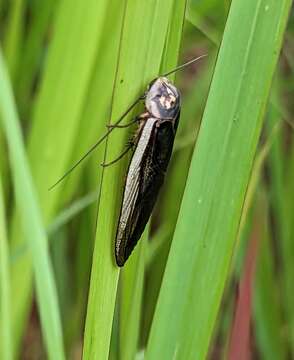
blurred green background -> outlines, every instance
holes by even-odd
[[[294,182],[293,101],[294,79],[294,14],[290,0],[79,0],[0,0],[0,355],[1,359],[187,359],[289,359],[294,357]],[[114,261],[114,242],[126,170],[131,156],[104,170],[99,164],[117,158],[136,129],[116,129],[86,161],[51,192],[47,189],[105,133],[107,124],[115,121],[147,86],[152,79],[201,54],[208,54],[205,58],[170,77],[182,93],[181,119],[168,172],[152,217],[138,245],[124,268],[119,271]],[[125,118],[126,123],[144,109],[140,104]]]

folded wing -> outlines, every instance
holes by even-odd
[[[117,264],[121,267],[128,258],[141,236],[150,216],[156,201],[160,188],[163,183],[165,174],[170,158],[176,129],[171,121],[165,121],[163,122],[159,119],[149,118],[145,124],[129,167],[118,228],[116,240],[116,250],[115,252]]]

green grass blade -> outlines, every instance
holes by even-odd
[[[144,273],[144,266],[146,258],[145,253],[145,248],[147,244],[148,232],[147,226],[138,246],[138,251],[135,250],[134,254],[126,265],[121,274],[121,278],[120,297],[121,301],[120,312],[120,355],[122,359],[133,359],[138,347],[138,343],[141,318],[140,312],[146,313],[146,306],[141,304],[143,287]],[[165,47],[161,67],[161,74],[176,67],[178,62],[178,57],[181,41],[185,11],[186,1],[173,1],[172,15],[169,22],[168,32],[165,42]],[[147,289],[149,302],[152,302],[150,295]],[[152,280],[156,281],[156,276]],[[174,78],[175,74],[171,77]]]
[[[294,309],[293,305],[294,301],[293,280],[294,276],[294,263],[293,259],[294,249],[294,245],[293,241],[294,235],[294,162],[294,146],[292,143],[288,165],[288,170],[285,183],[286,183],[285,191],[280,194],[281,197],[279,202],[284,201],[283,215],[284,213],[286,218],[281,219],[285,237],[281,238],[282,266],[283,270],[282,275],[283,298],[285,307],[286,321],[286,330],[287,328],[286,336],[290,347],[291,355],[294,356]]]
[[[74,218],[81,212],[96,201],[97,201],[97,192],[93,192],[91,193],[86,195],[78,199],[65,209],[59,213],[57,215],[49,225],[47,228],[47,231],[48,235],[52,235],[53,233],[58,231],[61,228],[67,223]]]
[[[279,240],[277,245],[280,249],[281,255],[281,289],[283,292],[283,299],[286,323],[285,324],[285,338],[292,354],[294,354],[294,314],[293,305],[294,301],[293,284],[294,273],[293,258],[294,251],[293,240],[293,208],[294,188],[293,184],[294,158],[294,153],[292,149],[289,156],[287,150],[285,150],[283,132],[280,132],[276,137],[271,150],[269,160],[270,179],[269,188],[272,212],[276,229],[276,236]],[[283,105],[282,98],[282,80],[281,71],[279,71],[276,77],[275,87],[272,96],[274,106],[271,106],[267,124],[267,132],[269,132],[271,127],[276,126],[276,124],[284,125],[287,130],[286,123],[282,119],[288,118],[287,111]]]
[[[175,68],[178,64],[179,55],[181,42],[183,31],[183,26],[185,17],[185,13],[187,0],[179,0],[181,1],[174,0],[172,7],[167,36],[166,35],[165,47],[162,60],[161,69],[161,73],[164,73],[170,70]],[[175,73],[169,77],[174,80],[176,72]]]
[[[8,24],[6,36],[4,42],[4,52],[8,69],[9,69],[10,77],[14,83],[18,62],[20,58],[23,33],[25,2],[24,0],[16,0],[11,4]]]
[[[271,204],[277,230],[277,236],[281,253],[281,261],[282,265],[281,278],[285,316],[286,321],[285,324],[285,337],[290,349],[291,355],[294,356],[294,310],[293,306],[294,300],[293,284],[294,272],[293,258],[294,250],[293,242],[294,226],[294,208],[293,204],[294,192],[294,150],[293,143],[288,156],[288,150],[285,151],[284,144],[284,140],[281,133],[276,139],[273,147],[269,161],[271,173]],[[274,102],[277,106],[272,111],[272,115],[269,119],[269,125],[282,121],[280,117],[288,118],[287,111],[283,106],[281,94],[276,91],[274,94]],[[277,89],[281,92],[281,83]]]
[[[103,173],[103,179],[101,187],[101,196],[99,206],[95,249],[94,253],[84,343],[84,359],[90,359],[98,357],[104,359],[108,357],[110,339],[114,309],[118,276],[118,269],[114,263],[114,242],[118,215],[120,206],[126,161],[122,161],[117,164],[106,169]],[[172,2],[168,0],[145,2],[137,0],[126,1],[126,11],[123,16],[124,25],[120,47],[119,62],[114,91],[114,100],[112,106],[112,119],[114,122],[132,102],[136,98],[145,91],[147,83],[158,74],[165,41]],[[107,142],[107,161],[114,159],[121,153],[127,133],[117,131],[112,133]]]
[[[266,104],[276,63],[280,49],[291,1],[259,0],[240,1],[233,0],[225,30],[197,143],[192,162],[179,217],[152,326],[147,352],[147,359],[166,358],[205,359],[224,287],[238,229],[244,199]],[[194,324],[194,331],[186,333],[186,328]],[[192,307],[186,307],[189,298],[194,300]]]
[[[207,19],[206,19],[197,12],[197,7],[196,9],[195,2],[193,5],[192,1],[188,1],[188,3],[186,15],[187,20],[206,36],[212,43],[218,47],[221,41],[220,35],[219,35],[218,31],[214,29],[210,24],[209,26]]]
[[[5,32],[3,30],[4,37],[1,33],[1,41],[3,36],[3,49],[6,61],[7,66],[9,70],[10,77],[14,83],[17,67],[19,60],[21,45],[23,34],[23,16],[25,4],[25,1],[21,0],[16,0],[18,1],[11,2],[9,8],[7,4],[5,4],[8,8],[7,11],[8,12],[7,21]],[[5,144],[2,140],[2,135],[0,132],[0,171],[2,174],[2,183],[4,196],[4,200],[9,197],[9,187],[10,183],[8,166],[6,152]],[[6,13],[0,8],[0,21],[1,23],[2,11]],[[0,2],[0,6],[4,6]],[[2,28],[0,31],[2,34]]]
[[[125,360],[129,360],[134,359],[138,348],[139,335],[142,305],[142,299],[144,279],[144,267],[145,263],[144,258],[144,248],[146,245],[148,234],[148,229],[146,229],[137,247],[129,260],[122,270],[120,280],[120,294],[121,299],[119,307],[120,320],[120,331],[119,335],[120,345],[119,349],[120,359]]]
[[[268,229],[269,229],[268,221],[264,220],[262,237],[259,262],[257,268],[254,295],[254,326],[259,352],[262,358],[272,360],[278,359],[282,360],[287,358],[285,342],[283,338],[282,314],[279,289],[277,285],[278,281],[274,267],[274,255],[272,247],[272,243]],[[264,215],[267,215],[266,210]]]
[[[33,112],[32,126],[28,138],[28,154],[41,208],[45,226],[51,222],[60,204],[65,183],[48,193],[48,188],[66,171],[71,158],[78,134],[80,117],[83,109],[85,99],[88,94],[88,89],[98,46],[102,37],[102,29],[108,1],[101,1],[91,0],[86,2],[82,0],[76,1],[74,7],[71,0],[62,0],[57,9],[54,20],[52,40],[48,49],[48,57],[45,64],[43,78]],[[19,345],[30,305],[32,288],[31,279],[31,262],[29,256],[24,256],[22,260],[14,264],[12,271],[13,322],[15,346]],[[11,240],[13,248],[17,248],[24,243],[24,239],[19,233],[19,214],[15,213],[13,219]]]
[[[32,98],[33,86],[42,65],[41,59],[42,59],[44,49],[43,44],[46,39],[46,36],[52,15],[52,14],[56,7],[57,0],[45,0],[47,1],[37,2],[34,5],[34,9],[31,9],[31,20],[27,30],[27,35],[24,40],[21,51],[22,51],[21,61],[19,61],[17,65],[15,90],[17,103],[22,120],[30,120],[30,110],[32,110]]]
[[[144,340],[147,338],[153,315],[168,255],[173,234],[176,224],[182,198],[184,190],[194,145],[200,125],[200,118],[203,112],[207,95],[207,83],[209,83],[212,75],[214,62],[210,54],[209,61],[209,66],[200,63],[199,66],[202,70],[201,76],[196,78],[193,82],[189,95],[183,96],[182,103],[181,116],[173,150],[173,155],[168,168],[165,185],[161,192],[156,211],[155,218],[158,212],[161,219],[160,229],[155,234],[150,243],[151,257],[151,265],[148,267],[145,293],[149,295],[144,300]],[[181,171],[178,171],[177,164],[181,164]],[[151,248],[155,247],[155,252]],[[188,145],[186,140],[188,137]],[[197,93],[197,98],[194,97]]]
[[[58,304],[54,280],[47,244],[46,235],[36,197],[25,153],[24,146],[13,97],[10,83],[5,69],[5,65],[0,52],[0,102],[1,118],[4,131],[7,140],[10,156],[10,163],[12,170],[16,200],[22,216],[21,221],[25,236],[30,246],[33,264],[37,295],[38,306],[40,314],[43,333],[48,354],[49,359],[64,359],[63,339],[58,307]]]
[[[49,238],[49,242],[52,243],[54,238],[50,237],[60,230],[64,226],[86,209],[91,205],[97,201],[97,193],[93,192],[82,197],[71,204],[65,209],[59,213],[57,215],[49,225],[47,226],[46,231]],[[12,263],[21,260],[28,250],[29,250],[27,244],[23,244],[15,249],[11,255],[10,259]]]
[[[106,15],[103,20],[102,35],[98,47],[91,77],[91,82],[89,85],[83,106],[83,110],[80,115],[79,130],[71,160],[68,166],[69,167],[79,159],[89,148],[92,144],[96,143],[97,139],[104,135],[107,129],[106,124],[109,119],[110,107],[110,101],[112,94],[117,61],[116,55],[118,52],[121,14],[118,10],[117,2],[108,2],[106,14],[112,14],[112,19],[111,23]],[[99,184],[101,179],[101,167],[100,165],[103,161],[103,145],[95,151],[89,159],[87,165],[92,172],[88,174],[88,185],[90,189],[97,188],[97,184]],[[67,180],[68,185],[65,190],[64,198],[67,199],[71,197],[81,176],[81,169],[77,169]]]
[[[11,313],[10,304],[11,300],[10,287],[9,260],[9,251],[8,246],[6,226],[5,215],[5,207],[3,194],[2,189],[2,184],[1,173],[0,176],[0,358],[7,360],[12,360],[12,334]]]

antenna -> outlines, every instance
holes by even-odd
[[[91,154],[93,150],[95,150],[107,137],[124,118],[137,104],[139,101],[144,99],[146,95],[144,95],[137,98],[132,105],[131,104],[128,108],[121,116],[113,125],[113,127],[110,127],[108,131],[93,145],[90,148],[69,170],[65,172],[65,174],[56,181],[53,185],[49,187],[49,190],[52,190],[54,188],[70,174],[75,168],[81,164],[81,162]],[[160,75],[165,77],[184,68],[201,59],[207,56],[207,54],[204,54],[185,63],[166,73],[162,75]]]
[[[115,126],[119,124],[124,118],[137,104],[140,100],[144,99],[145,95],[141,96],[135,100],[135,102],[130,106],[128,108],[121,116],[113,125],[113,127],[110,127],[108,131],[93,145],[90,148],[70,169],[51,186],[49,187],[49,191],[56,187],[59,183],[65,179],[82,161],[90,155],[92,151],[98,147],[98,145],[102,143],[107,137],[115,128]]]
[[[161,76],[165,77],[182,69],[203,58],[207,56],[207,54],[206,54],[199,56],[181,65],[180,65],[174,69],[162,75]]]

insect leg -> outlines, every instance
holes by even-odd
[[[140,101],[145,99],[145,94],[136,99],[127,109],[113,125],[115,126],[110,128],[109,129],[95,144],[91,146],[87,152],[70,168],[65,172],[63,176],[62,176],[51,186],[50,186],[48,190],[52,190],[54,188],[70,174],[75,168],[81,164],[83,160],[89,156],[92,152],[94,150],[101,144],[114,129],[124,118],[139,102]]]
[[[120,160],[123,156],[127,154],[129,150],[133,148],[137,143],[139,138],[139,134],[141,133],[143,127],[146,120],[149,116],[149,113],[147,112],[144,113],[136,117],[132,122],[133,123],[138,121],[139,122],[139,126],[135,135],[128,141],[126,150],[124,151],[123,152],[119,157],[108,163],[102,163],[101,166],[106,167],[115,163]],[[120,126],[122,127],[126,127],[130,125],[131,124],[126,124],[126,126]],[[113,125],[116,127],[118,126]],[[113,128],[109,129],[112,130]]]
[[[115,124],[111,124],[107,125],[107,128],[111,129],[116,128],[126,128],[132,125],[137,122],[140,122],[140,120],[143,120],[149,117],[151,115],[147,112],[146,112],[142,114],[138,116],[137,116],[131,121],[125,124],[121,125]]]
[[[139,118],[137,117],[131,121],[130,122],[123,125],[114,125],[116,124],[110,125],[112,124],[107,125],[107,128],[126,128],[130,126],[139,121]]]
[[[112,165],[118,161],[125,155],[129,152],[129,150],[133,148],[134,144],[132,143],[125,149],[127,150],[125,150],[115,159],[107,163],[102,163],[101,166],[103,167],[107,167],[111,165]]]

